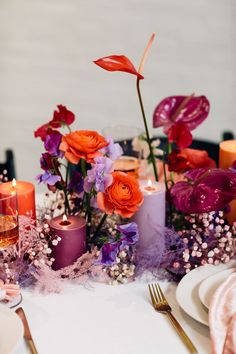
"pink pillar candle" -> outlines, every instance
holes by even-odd
[[[23,181],[16,181],[14,180],[11,182],[7,182],[0,184],[0,197],[3,197],[8,196],[12,194],[16,194],[17,198],[17,202],[18,212],[19,215],[29,216],[33,218],[34,219],[36,218],[35,199],[35,188],[33,184],[29,182]],[[13,181],[16,183],[14,185]]]
[[[137,223],[139,230],[139,248],[145,249],[152,245],[156,238],[161,236],[165,223],[166,204],[165,199],[165,187],[162,183],[144,180],[140,180],[140,187],[144,197],[143,203],[137,213],[133,216],[133,221]]]
[[[52,256],[55,260],[52,265],[52,269],[57,270],[63,268],[72,264],[86,251],[86,220],[78,216],[68,216],[64,219],[61,215],[50,220],[48,223],[51,229],[52,233],[56,236],[60,237],[61,239],[56,246],[52,246]]]

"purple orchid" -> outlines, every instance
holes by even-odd
[[[97,157],[99,158],[95,158],[95,164],[93,164],[91,169],[87,171],[87,176],[84,181],[84,189],[86,192],[90,192],[93,187],[97,192],[104,192],[107,187],[112,183],[112,177],[111,173],[113,170],[113,161],[110,159],[106,157]]]
[[[73,171],[73,174],[71,179],[67,187],[67,189],[71,192],[75,191],[78,195],[79,194],[83,191],[83,186],[84,182],[83,181],[83,177],[81,173],[77,171]]]
[[[61,181],[61,177],[57,175],[52,175],[50,172],[46,171],[42,174],[40,174],[36,176],[36,180],[40,183],[45,183],[51,186],[54,186],[57,182]]]
[[[206,119],[208,115],[210,106],[209,102],[205,96],[200,96],[196,97],[192,96],[174,96],[168,97],[164,99],[159,103],[154,112],[153,117],[153,127],[164,127],[164,133],[168,134],[170,128],[176,123],[180,122],[185,124],[189,131],[192,131]]]
[[[112,242],[114,243],[107,243],[102,247],[98,258],[96,262],[98,264],[111,265],[115,263],[116,263],[116,259],[119,249],[119,244],[116,242]]]
[[[112,137],[106,137],[106,139],[109,144],[109,145],[102,149],[101,148],[101,152],[102,152],[106,155],[112,160],[114,161],[120,158],[123,153],[122,147],[121,147],[119,143],[114,143],[114,141]]]
[[[121,235],[120,241],[121,243],[121,249],[128,245],[133,245],[138,242],[139,236],[138,227],[136,223],[134,222],[133,222],[126,224],[117,226],[117,230],[120,231]]]
[[[232,170],[214,169],[209,170],[205,169],[194,169],[196,170],[191,170],[184,174],[187,179],[188,177],[188,181],[184,181],[178,182],[172,187],[171,192],[172,201],[176,208],[182,212],[190,214],[191,213],[201,213],[213,211],[217,211],[224,208],[229,202],[236,198],[236,175]]]
[[[48,153],[54,156],[61,157],[63,156],[63,153],[59,150],[60,142],[61,144],[62,135],[60,132],[56,131],[52,131],[50,135],[49,133],[46,137],[44,144],[44,146]]]

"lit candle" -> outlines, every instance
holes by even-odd
[[[51,229],[53,235],[60,237],[61,239],[57,245],[55,246],[52,245],[52,257],[56,259],[53,263],[52,268],[56,270],[63,268],[72,264],[86,251],[86,220],[78,216],[69,216],[63,215],[63,217],[61,216],[56,217],[50,220],[48,223]]]
[[[142,204],[137,213],[133,216],[133,221],[137,223],[139,230],[139,248],[145,249],[152,245],[156,238],[160,237],[162,233],[163,228],[165,225],[165,214],[166,210],[165,203],[165,188],[164,184],[157,182],[153,182],[150,180],[146,181],[142,180],[140,182],[140,188],[143,194],[144,198],[143,204]]]
[[[229,140],[220,143],[220,144],[219,167],[224,169],[232,167],[233,164],[236,160],[236,140]],[[236,200],[233,200],[230,204],[230,212],[226,214],[227,219],[230,224],[232,224],[235,220],[236,222]]]
[[[15,179],[14,178],[12,182],[7,182],[0,184],[0,197],[2,197],[7,196],[11,194],[16,194],[17,196],[18,210],[18,214],[32,217],[34,219],[36,218],[35,201],[35,189],[33,184],[29,182],[21,181],[15,181]]]
[[[18,223],[17,200],[16,195],[14,194],[10,194],[10,195],[3,198],[0,198],[0,249],[3,249],[15,244],[18,240],[19,236]]]

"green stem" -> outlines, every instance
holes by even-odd
[[[167,142],[167,146],[168,154],[171,154],[172,150],[172,145],[168,140]],[[170,179],[172,183],[173,185],[174,183],[173,174],[174,173],[170,172]]]
[[[85,160],[81,158],[80,160],[81,162],[81,169],[83,177],[86,177],[87,173],[86,168],[86,161]]]
[[[147,140],[149,146],[151,162],[152,162],[154,174],[155,176],[155,180],[158,181],[158,176],[155,159],[155,156],[154,156],[151,144],[149,132],[146,118],[143,104],[142,99],[140,88],[140,80],[138,77],[137,80],[136,84],[139,101],[141,109],[144,124]]]
[[[66,168],[66,181],[65,182],[67,187],[68,183],[69,175],[70,166],[70,162],[68,161]]]
[[[67,185],[64,180],[60,171],[58,167],[54,162],[54,159],[52,159],[52,162],[53,168],[57,175],[59,175],[61,178],[61,186],[64,193],[65,199],[65,213],[70,215],[71,213],[71,211],[69,203],[67,191],[66,189]]]
[[[103,225],[108,215],[109,214],[104,213],[95,231],[93,237],[96,237],[98,233]]]
[[[89,238],[90,236],[91,222],[92,218],[90,204],[90,200],[91,198],[89,193],[85,192],[84,194],[85,198],[85,209],[86,207],[85,217],[87,221],[87,234]],[[81,159],[81,168],[82,174],[84,178],[87,176],[86,161],[83,159]]]

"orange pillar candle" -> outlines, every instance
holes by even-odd
[[[236,140],[227,140],[229,141],[224,141],[220,143],[220,144],[219,167],[224,169],[232,167],[233,164],[236,160]],[[230,211],[226,216],[230,224],[232,224],[235,220],[236,222],[236,200],[235,200],[230,203]]]
[[[236,159],[236,140],[227,140],[229,141],[224,141],[220,143],[220,150],[219,163],[219,167],[224,169],[227,168],[232,167],[232,165]]]
[[[35,199],[35,189],[33,184],[29,182],[23,181],[16,181],[15,186],[13,181],[11,182],[7,182],[0,184],[0,197],[3,197],[16,193],[17,196],[18,212],[19,215],[29,216],[33,218],[34,219],[36,218]]]

